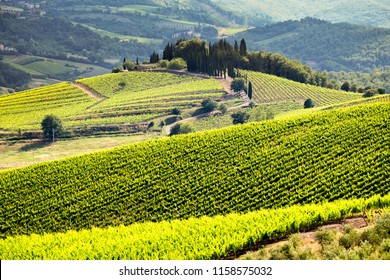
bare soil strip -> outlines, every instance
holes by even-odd
[[[100,101],[103,100],[107,99],[108,98],[95,91],[85,85],[78,83],[73,83],[73,85],[77,87],[87,94],[89,96]]]

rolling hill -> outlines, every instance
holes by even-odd
[[[386,66],[390,65],[390,59],[389,55],[390,45],[390,29],[346,23],[332,23],[327,21],[309,18],[298,20],[294,20],[286,21],[255,28],[236,34],[235,39],[239,40],[244,37],[247,40],[249,49],[253,51],[262,50],[267,50],[273,52],[278,52],[290,58],[297,59],[307,64],[311,65],[314,69],[333,71],[364,71],[368,72],[374,68]]]
[[[244,13],[248,16],[248,24],[252,18],[262,17],[266,17],[274,22],[289,20],[297,20],[308,16],[328,20],[332,22],[347,22],[355,24],[360,24],[386,27],[390,27],[390,7],[388,1],[370,0],[357,0],[352,2],[348,0],[330,1],[332,0],[298,0],[246,0],[213,0],[213,2],[225,8],[230,11],[235,11],[239,14]]]
[[[170,115],[173,108],[188,108],[199,107],[202,100],[211,97],[216,99],[224,94],[221,84],[213,79],[207,79],[184,75],[178,75],[166,73],[140,72],[108,74],[91,78],[86,78],[79,80],[80,83],[90,87],[90,95],[72,83],[63,83],[2,96],[0,98],[0,129],[14,131],[20,130],[38,130],[43,117],[48,114],[58,115],[63,121],[66,128],[70,129],[80,127],[86,131],[87,126],[110,125],[125,125],[130,126],[139,124],[143,127],[152,120],[162,116]]]
[[[302,117],[256,123],[135,144],[107,151],[24,168],[0,172],[1,213],[0,232],[6,236],[22,234],[42,233],[131,224],[137,222],[158,221],[224,214],[235,212],[243,213],[263,209],[355,198],[367,198],[371,196],[388,194],[390,185],[388,174],[389,136],[389,103],[377,103],[329,111]]]

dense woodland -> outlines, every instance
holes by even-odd
[[[236,39],[241,38],[246,38],[251,51],[263,49],[273,52],[279,52],[291,58],[300,60],[311,65],[316,69],[332,71],[369,71],[377,67],[386,66],[390,64],[390,29],[344,23],[333,24],[329,22],[312,18],[307,18],[297,21],[287,21],[255,28],[242,33],[237,34]]]
[[[19,53],[24,54],[30,54],[62,59],[66,59],[68,53],[76,54],[84,58],[89,62],[103,64],[104,58],[111,57],[119,57],[125,54],[129,56],[133,56],[137,54],[145,55],[149,52],[148,47],[135,41],[127,42],[107,37],[103,38],[99,35],[86,28],[79,25],[74,25],[68,21],[52,17],[37,17],[19,18],[14,14],[0,14],[0,25],[1,43],[7,46],[16,48]]]
[[[11,66],[0,61],[0,86],[3,86],[17,89],[22,88],[26,85],[25,84],[31,81],[31,76],[27,73],[23,71],[17,69]]]

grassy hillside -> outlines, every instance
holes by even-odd
[[[255,28],[240,33],[235,36],[236,39],[246,38],[249,49],[253,51],[261,50],[265,50],[273,52],[278,52],[290,58],[297,59],[318,69],[332,71],[369,71],[374,68],[386,66],[390,64],[390,29],[345,23],[337,23],[337,24],[310,18],[294,21],[287,21]]]
[[[390,27],[390,7],[386,1],[372,0],[356,0],[352,2],[348,0],[330,1],[332,0],[318,0],[314,1],[310,0],[285,0],[281,1],[269,0],[211,0],[215,3],[222,6],[231,11],[236,11],[247,14],[249,19],[253,17],[261,17],[268,16],[273,22],[295,19],[300,19],[309,16],[323,19],[335,22],[348,22],[358,24],[366,24],[385,27]]]
[[[348,93],[344,91],[340,91],[304,84],[278,77],[258,72],[248,71],[240,71],[241,75],[248,75],[248,80],[252,82],[253,88],[253,98],[255,102],[262,103],[282,103],[291,102],[299,104],[303,108],[304,101],[309,98],[313,100],[316,107],[324,106],[337,103],[354,100],[362,98],[362,94],[352,93]]]
[[[155,221],[252,211],[261,209],[362,197],[388,194],[390,185],[388,174],[389,134],[388,124],[390,104],[378,103],[285,120],[257,123],[136,144],[112,150],[16,170],[0,172],[1,215],[0,230],[6,236],[12,235],[63,231],[96,227],[103,227],[149,221]]]

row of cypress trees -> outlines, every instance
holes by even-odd
[[[227,77],[227,75],[233,78],[235,77],[235,73],[234,69],[243,69],[257,71],[290,79],[298,82],[311,84],[324,87],[328,86],[327,75],[321,72],[314,71],[308,66],[302,64],[298,61],[289,59],[281,55],[263,51],[255,52],[248,52],[246,43],[244,38],[238,43],[236,40],[233,45],[223,39],[211,44],[206,45],[206,41],[194,38],[190,40],[181,39],[176,42],[176,44],[168,43],[163,50],[162,59],[167,60],[172,60],[173,58],[180,57],[186,61],[188,71],[192,72],[205,73],[211,76]],[[153,52],[151,59],[152,63],[158,62],[159,57],[157,52]]]

